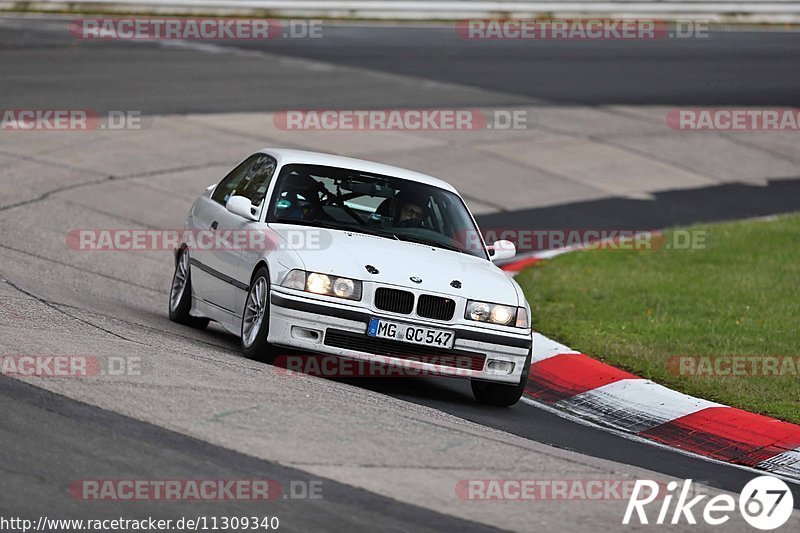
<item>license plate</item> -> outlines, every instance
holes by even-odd
[[[450,349],[453,345],[454,341],[454,333],[450,331],[407,324],[392,322],[377,318],[371,318],[367,332],[368,336],[395,340],[405,342]]]

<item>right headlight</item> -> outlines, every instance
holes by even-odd
[[[331,296],[360,301],[362,294],[362,286],[361,281],[348,278],[335,276],[316,272],[308,272],[296,269],[289,272],[281,284],[281,286],[317,294]]]
[[[466,307],[465,318],[469,320],[484,322],[501,325],[509,325],[524,328],[528,327],[527,313],[525,308],[469,300]]]

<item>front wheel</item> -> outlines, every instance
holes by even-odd
[[[524,363],[523,370],[519,384],[515,385],[472,380],[471,385],[474,396],[479,403],[495,406],[511,406],[518,402],[524,393],[528,378],[531,360],[531,353],[530,351]]]
[[[277,354],[275,348],[267,342],[269,326],[269,276],[266,268],[262,267],[256,272],[250,285],[242,316],[241,339],[242,350],[247,357],[267,362],[271,362]]]
[[[170,320],[181,324],[200,329],[205,328],[209,322],[209,318],[199,317],[194,317],[190,315],[192,294],[189,261],[189,250],[185,248],[179,251],[179,256],[177,261],[170,292],[169,309],[169,316]]]

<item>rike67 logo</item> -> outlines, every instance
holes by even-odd
[[[733,496],[725,494],[716,495],[704,502],[708,495],[702,494],[689,499],[693,494],[691,479],[686,479],[679,491],[677,481],[671,481],[665,486],[666,494],[659,494],[659,489],[664,486],[650,480],[637,480],[627,506],[622,523],[626,525],[633,523],[646,524],[679,524],[683,523],[695,525],[700,517],[708,525],[716,526],[726,523],[737,508],[737,503]],[[787,523],[793,511],[793,495],[788,485],[780,479],[770,476],[761,476],[747,482],[738,498],[738,511],[749,525],[759,530],[768,531],[776,529]],[[657,517],[649,516],[645,507],[658,500],[659,503],[649,510],[654,511],[658,508]]]

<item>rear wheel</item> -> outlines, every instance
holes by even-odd
[[[191,309],[191,297],[192,293],[189,263],[189,250],[185,248],[180,250],[171,286],[169,304],[169,317],[172,321],[192,327],[202,329],[208,325],[210,319],[202,317],[194,317],[189,314]]]
[[[500,383],[480,381],[475,380],[471,381],[471,386],[474,396],[478,402],[489,405],[498,406],[511,406],[518,402],[521,398],[527,384],[531,358],[531,352],[529,352],[524,364],[520,383],[516,385],[512,385]]]
[[[242,316],[241,339],[242,350],[248,358],[271,362],[277,354],[275,348],[267,342],[269,326],[269,275],[265,267],[261,267],[254,276],[251,282]]]

